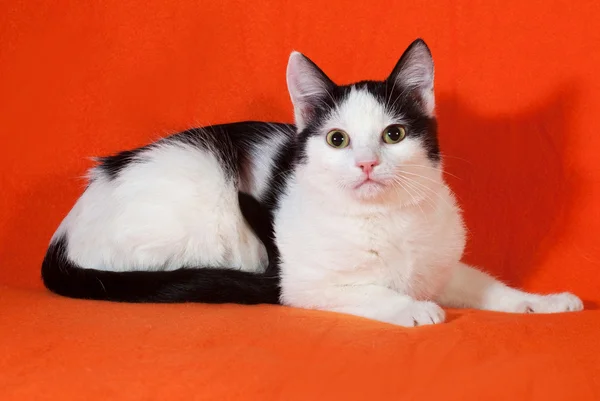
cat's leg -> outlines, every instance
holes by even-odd
[[[510,287],[495,279],[489,275],[475,268],[459,263],[455,268],[451,279],[440,295],[437,300],[441,305],[449,307],[468,308],[517,313],[553,313],[575,311],[583,310],[583,303],[578,297],[570,293],[562,293],[546,295],[527,293]]]
[[[414,300],[408,296],[379,285],[346,285],[342,286],[334,286],[318,290],[300,291],[293,295],[283,286],[283,300],[287,305],[344,313],[407,327],[435,324],[443,322],[446,318],[443,309],[433,302]]]

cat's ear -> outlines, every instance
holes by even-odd
[[[297,127],[299,131],[303,130],[314,116],[316,110],[324,100],[328,98],[335,85],[323,72],[320,68],[304,55],[295,51],[290,54],[287,69],[287,84],[289,93],[294,107],[295,121]]]
[[[422,106],[424,112],[429,116],[433,116],[435,108],[434,85],[434,65],[431,53],[425,42],[421,39],[417,39],[406,49],[387,80],[406,93],[407,91],[415,95]]]

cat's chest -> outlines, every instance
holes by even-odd
[[[277,213],[275,226],[277,241],[283,260],[289,263],[295,263],[300,260],[320,271],[354,272],[385,275],[389,272],[396,276],[419,269],[425,269],[440,261],[460,258],[464,244],[464,237],[460,217],[450,198],[439,202],[425,202],[415,206],[383,207],[368,212],[360,210],[349,211],[336,209],[336,203],[324,201],[320,202],[298,196],[290,196]]]
[[[377,271],[396,268],[398,264],[409,267],[417,256],[419,248],[425,247],[434,228],[415,216],[405,214],[383,213],[354,216],[346,216],[328,221],[324,221],[320,231],[329,233],[330,238],[336,238],[343,249],[337,260],[344,259],[344,268],[356,271],[366,269]]]
[[[333,229],[338,237],[347,245],[344,250],[335,257],[335,269],[342,272],[349,282],[371,282],[398,290],[419,298],[426,297],[436,290],[436,277],[442,277],[450,262],[442,263],[450,254],[448,250],[454,246],[442,222],[423,218],[423,214],[395,214],[391,213],[377,216],[364,217],[353,222],[348,221],[344,224],[338,224]]]

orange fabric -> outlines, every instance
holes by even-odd
[[[315,399],[600,400],[599,312],[595,309],[600,299],[600,247],[596,241],[600,230],[600,135],[600,51],[600,3],[593,1],[468,1],[464,0],[360,2],[328,1],[157,1],[47,2],[6,0],[0,4],[0,309],[0,399],[207,399],[224,400]],[[277,307],[126,305],[69,300],[50,295],[41,286],[38,269],[50,237],[85,185],[80,178],[92,162],[87,158],[141,145],[161,136],[192,126],[246,119],[291,121],[292,114],[285,83],[285,66],[291,49],[303,51],[339,83],[386,76],[406,46],[419,35],[429,43],[435,58],[440,139],[450,184],[459,197],[471,235],[466,258],[512,284],[534,291],[571,291],[584,298],[588,312],[548,316],[522,316],[471,311],[453,313],[448,323],[434,327],[404,329],[347,316]]]
[[[477,312],[452,313],[445,324],[414,329],[404,329],[347,316],[275,306],[129,305],[65,299],[40,292],[2,288],[0,321],[5,327],[0,345],[0,400],[171,400],[186,399],[209,400],[458,400],[599,400],[600,382],[598,334],[600,330],[600,311],[549,316],[531,315],[517,317],[509,314]]]

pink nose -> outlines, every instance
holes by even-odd
[[[371,160],[367,161],[360,161],[356,163],[357,167],[360,167],[363,171],[365,173],[368,175],[371,174],[375,166],[379,165],[379,160]]]

